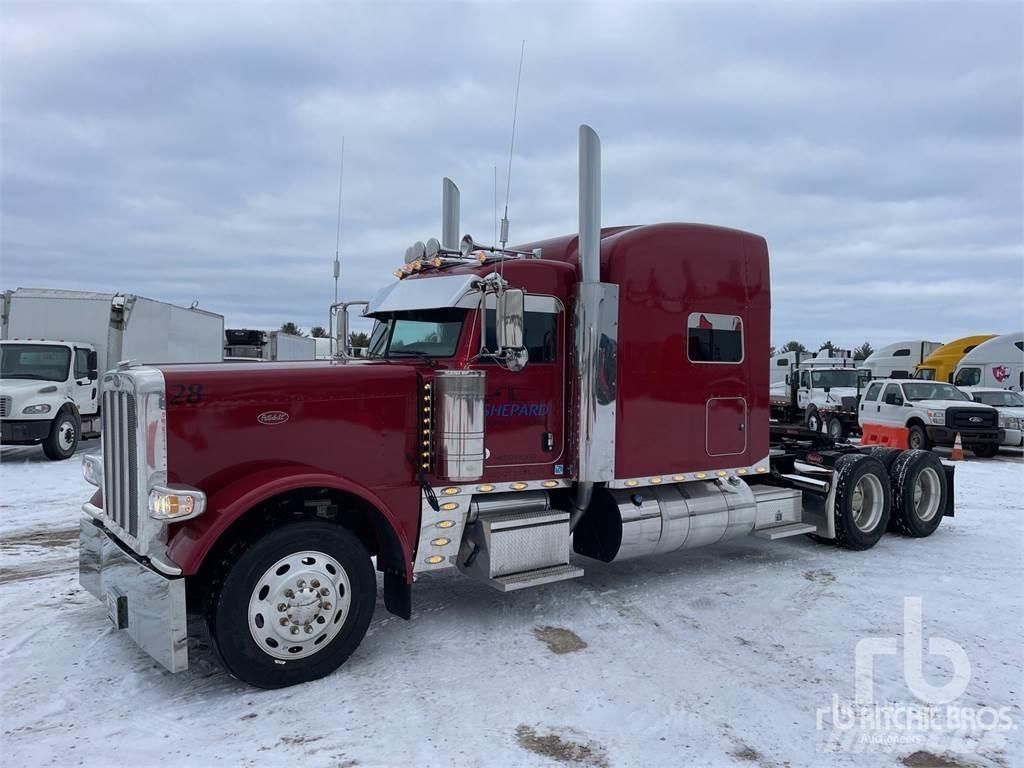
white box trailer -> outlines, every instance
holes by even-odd
[[[21,288],[3,293],[0,308],[0,337],[3,357],[0,366],[0,424],[3,444],[42,445],[49,458],[65,459],[74,452],[80,439],[98,436],[101,428],[102,374],[126,359],[139,363],[216,362],[223,358],[223,316],[203,310],[178,306],[131,294]]]
[[[264,351],[264,358],[273,361],[300,360],[312,360],[316,358],[316,341],[313,337],[298,336],[277,331],[273,331],[267,334],[268,338]]]

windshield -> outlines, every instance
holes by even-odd
[[[466,312],[462,309],[440,309],[397,312],[378,318],[368,345],[367,358],[385,358],[414,357],[448,358],[455,354]]]
[[[916,383],[904,382],[903,387],[906,398],[911,401],[930,400],[970,401],[968,397],[955,387],[949,384],[940,382]]]
[[[841,387],[856,388],[858,384],[858,373],[856,369],[851,368],[847,369],[833,370],[812,371],[812,386],[816,388],[831,387],[829,388]]]
[[[914,378],[920,380],[927,380],[931,381],[935,380],[936,369],[932,368],[920,368],[914,373]]]
[[[7,379],[28,379],[60,382],[66,380],[68,376],[71,357],[71,351],[69,347],[44,345],[4,344],[2,348],[2,361],[0,361],[0,375]]]
[[[973,392],[973,399],[978,402],[997,407],[1024,407],[1024,397],[1019,393],[1011,391],[989,391],[987,392]]]

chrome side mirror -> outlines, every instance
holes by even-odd
[[[506,289],[497,295],[496,330],[496,339],[499,350],[520,350],[524,348],[524,315],[525,293],[520,289]]]

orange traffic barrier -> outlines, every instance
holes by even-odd
[[[880,445],[895,448],[908,449],[908,429],[904,427],[897,427],[875,424],[863,424],[861,443],[865,445]]]
[[[961,438],[958,431],[955,436],[954,444],[952,448],[950,459],[952,461],[961,461],[965,460]]]

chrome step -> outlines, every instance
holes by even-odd
[[[486,580],[489,585],[502,592],[509,592],[541,585],[581,577],[584,573],[583,569],[570,564],[563,564]]]
[[[816,525],[805,523],[791,523],[759,529],[752,532],[754,536],[770,540],[774,540],[788,537],[816,532]]]

